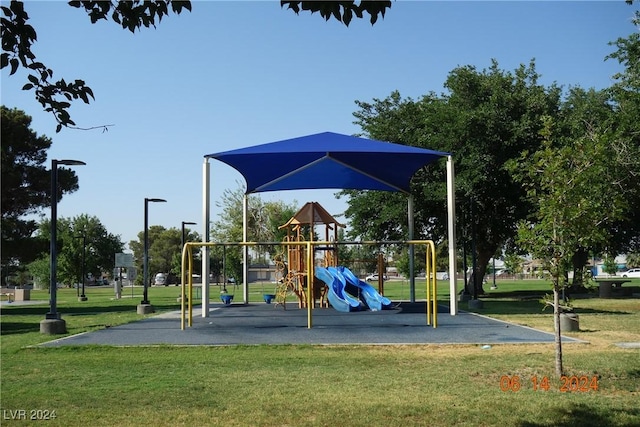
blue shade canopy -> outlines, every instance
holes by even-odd
[[[216,159],[230,165],[244,176],[247,186],[247,194],[252,193],[283,190],[314,189],[354,189],[409,192],[411,177],[423,166],[448,155],[448,153],[328,132],[316,134],[207,155],[205,157]]]

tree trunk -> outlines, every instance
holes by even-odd
[[[558,280],[556,277],[554,280],[553,292],[554,302],[553,304],[554,308],[554,318],[555,340],[555,372],[558,377],[562,377],[563,373],[562,348],[561,336],[560,321],[560,313],[561,311],[559,303],[559,291]]]
[[[476,270],[469,277],[467,282],[465,285],[465,292],[471,295],[484,295],[485,293],[483,286],[483,280],[485,276],[489,260],[491,259],[492,255],[496,251],[484,250],[480,250],[477,257]]]
[[[584,268],[587,263],[588,259],[588,252],[585,248],[581,248],[576,251],[572,258],[573,270],[574,275],[573,276],[572,287],[571,285],[572,290],[580,290],[584,285],[583,278]]]

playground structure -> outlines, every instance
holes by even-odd
[[[359,279],[345,266],[340,266],[336,267],[315,267],[315,276],[326,284],[328,291],[328,299],[331,305],[335,310],[343,312],[358,311],[364,309],[368,309],[372,311],[377,311],[391,308],[391,301],[387,298],[376,292],[374,288],[365,282]]]
[[[183,248],[181,274],[181,329],[184,330],[187,324],[190,328],[193,324],[193,282],[192,278],[194,250],[200,248],[209,248],[230,245],[237,245],[247,247],[262,244],[257,242],[213,243],[215,242],[186,242]],[[435,246],[433,241],[427,240],[410,240],[408,241],[383,241],[341,242],[345,244],[404,244],[412,246],[419,245],[425,245],[426,298],[425,304],[426,318],[426,324],[437,328],[437,296],[435,267],[436,263]],[[311,255],[315,253],[317,248],[330,245],[336,245],[336,241],[289,241],[291,242],[275,243],[283,246],[300,246],[305,248],[304,252],[306,265],[313,267],[306,270],[306,283],[314,282],[315,273],[314,262]],[[305,292],[307,299],[305,303],[307,314],[307,328],[311,330],[313,322],[312,312],[315,304],[312,293]],[[202,290],[203,299],[202,304],[204,314],[209,302],[205,295],[208,291]],[[318,275],[322,276],[322,271],[329,268],[318,267]],[[333,286],[333,279],[329,278],[324,283],[330,282]],[[272,246],[274,243],[266,243]]]
[[[336,267],[338,262],[337,240],[339,227],[344,227],[317,202],[308,202],[288,221],[278,228],[287,230],[287,235],[283,241],[286,253],[286,262],[281,254],[276,260],[276,276],[280,278],[276,293],[276,305],[286,308],[285,300],[290,292],[294,293],[298,299],[298,308],[305,308],[310,302],[313,306],[318,300],[320,307],[327,307],[327,287],[323,281],[312,275],[311,295],[308,294],[309,268],[307,259],[321,267]],[[307,252],[307,247],[299,242],[316,242],[316,226],[324,227],[324,242],[335,242],[321,246],[311,246],[313,252],[310,258]],[[320,257],[316,257],[318,252],[322,253]],[[296,241],[296,244],[289,244]]]

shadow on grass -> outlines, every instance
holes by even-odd
[[[483,303],[483,308],[479,309],[468,309],[465,303],[460,303],[460,309],[486,315],[499,314],[552,314],[553,310],[550,307],[543,311],[543,305],[538,301],[504,301],[489,299],[481,299]],[[629,315],[633,313],[620,311],[584,308],[575,308],[575,313],[580,314],[604,314]]]
[[[17,334],[33,332],[40,332],[40,326],[39,322],[4,322],[3,320],[0,330],[2,335]]]
[[[635,368],[631,368],[628,372],[628,375],[633,378],[639,378],[640,380],[640,369]]]
[[[539,290],[512,290],[506,291],[496,290],[492,290],[487,292],[480,296],[480,298],[502,298],[525,299],[539,299],[543,297],[547,292],[543,292]]]
[[[612,424],[611,420],[616,419],[631,417],[635,418],[640,417],[640,409],[636,407],[624,408],[625,409],[615,408],[608,408],[600,410],[585,404],[580,403],[576,404],[567,404],[565,408],[555,408],[551,409],[554,415],[554,420],[553,425],[557,427],[586,426],[592,426],[597,427],[601,426],[618,425],[625,426],[638,425],[632,422],[621,424]],[[524,421],[517,425],[523,427],[547,426],[549,423],[539,423]]]
[[[126,305],[125,304],[117,305],[88,305],[67,307],[67,306],[62,307],[58,306],[56,310],[64,315],[94,315],[106,313],[125,312],[135,311],[138,304],[137,300],[135,303]],[[49,311],[49,306],[16,306],[8,308],[2,308],[2,316],[19,315],[43,315]],[[180,310],[180,305],[174,303],[170,304],[157,304],[152,302],[153,307],[158,311],[175,310]]]
[[[18,306],[7,309],[2,308],[2,321],[0,324],[0,333],[4,335],[17,334],[40,331],[40,321],[45,319],[45,314],[49,312],[49,307]],[[63,319],[68,319],[77,316],[96,316],[104,314],[124,313],[131,314],[136,314],[137,303],[129,305],[107,305],[103,306],[97,305],[90,306],[58,307],[58,311]],[[180,306],[173,304],[152,304],[157,312],[179,310]],[[25,318],[24,321],[12,321],[11,316],[35,316],[33,317]],[[102,327],[107,325],[101,324],[85,326],[88,327]],[[144,319],[144,315],[134,318],[130,321]]]

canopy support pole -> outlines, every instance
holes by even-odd
[[[409,244],[409,294],[410,302],[413,303],[415,302],[415,285],[414,262],[415,248],[413,244]],[[412,194],[409,194],[408,199],[408,238],[411,242],[414,238],[414,199]]]
[[[248,195],[244,193],[243,202],[243,243],[245,243],[242,248],[243,252],[243,302],[246,306],[249,302],[248,274],[248,245],[246,245],[248,234]]]
[[[202,199],[203,203],[202,232],[202,239],[203,243],[208,243],[210,239],[210,168],[209,159],[205,156],[203,166],[203,192]],[[202,270],[201,280],[202,284],[201,298],[202,300],[202,318],[209,317],[209,294],[210,276],[209,247],[205,245],[201,247]],[[190,283],[192,278],[188,278]]]
[[[455,216],[455,178],[453,158],[450,154],[447,158],[447,196],[448,218],[447,224],[448,228],[449,267],[450,302],[450,314],[455,316],[458,312],[457,285],[457,280],[456,269],[457,265],[456,254],[456,236],[455,227],[456,223]]]

